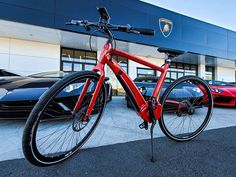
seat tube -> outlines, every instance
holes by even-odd
[[[159,96],[160,93],[164,83],[166,76],[166,75],[168,71],[168,69],[170,65],[171,64],[167,63],[164,65],[164,69],[160,76],[159,80],[156,85],[153,92],[152,97],[156,97],[155,98]]]

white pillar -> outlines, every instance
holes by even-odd
[[[203,79],[205,79],[205,56],[204,55],[200,55],[199,57],[198,72],[198,76]]]

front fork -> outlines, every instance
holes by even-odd
[[[83,119],[83,121],[87,121],[91,114],[93,110],[96,100],[101,89],[104,81],[105,79],[105,77],[102,73],[100,76],[94,92],[93,91],[92,97],[90,102],[86,113]],[[72,112],[72,116],[73,114],[74,116],[79,109],[83,101],[84,97],[86,94],[88,89],[91,82],[91,79],[87,79],[84,86],[82,91],[73,110]],[[94,71],[96,70],[95,68]]]

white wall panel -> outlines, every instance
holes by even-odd
[[[56,71],[60,70],[60,45],[51,44],[24,40],[5,38],[0,38],[0,69],[2,68],[21,74],[26,75],[39,72],[50,71]]]
[[[129,52],[134,55],[137,55],[152,58],[166,58],[166,55],[164,54],[159,53],[157,50],[158,49],[157,47],[153,47],[145,45],[137,44],[133,43],[129,43]]]
[[[10,44],[10,54],[19,55],[31,56],[42,57],[51,58],[55,58],[59,59],[60,55],[60,45],[57,45],[45,43],[37,42],[22,40],[15,39],[11,39]]]
[[[9,54],[0,53],[0,69],[8,69],[9,67]]]
[[[216,79],[220,81],[225,81],[234,82],[235,80],[235,70],[234,68],[218,67],[216,69],[216,77],[217,77]]]
[[[10,45],[10,39],[8,38],[0,38],[0,53],[9,53]]]
[[[31,74],[40,72],[51,71],[55,71],[59,70],[60,62],[59,62],[60,60],[59,59],[47,58],[36,57],[30,56],[16,55],[12,55],[10,56],[10,60],[9,69],[12,71],[18,71],[18,73],[27,74]]]

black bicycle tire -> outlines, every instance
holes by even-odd
[[[25,157],[28,161],[34,165],[39,166],[48,166],[56,164],[63,161],[67,159],[77,152],[89,138],[92,134],[96,128],[102,117],[106,103],[106,89],[105,84],[103,84],[104,94],[105,97],[103,105],[101,111],[98,116],[97,120],[95,124],[91,130],[87,133],[89,134],[85,139],[71,154],[60,160],[56,162],[44,162],[38,159],[35,155],[33,151],[34,147],[32,147],[32,141],[34,133],[35,133],[34,130],[37,123],[40,112],[45,105],[53,96],[57,90],[73,80],[78,80],[79,78],[88,77],[94,77],[98,79],[101,76],[95,72],[89,71],[81,71],[69,75],[57,82],[46,92],[41,96],[39,100],[31,112],[28,119],[27,120],[23,134],[22,143],[23,152]]]
[[[178,138],[170,133],[166,127],[163,120],[163,112],[162,110],[161,117],[158,122],[159,122],[159,125],[162,131],[166,136],[172,140],[179,142],[183,142],[191,140],[199,135],[205,128],[208,124],[210,120],[212,115],[213,105],[213,98],[210,87],[209,86],[204,80],[196,76],[184,76],[174,81],[165,91],[161,99],[160,103],[161,103],[163,106],[167,97],[174,87],[178,85],[180,83],[185,81],[186,80],[195,80],[203,84],[209,95],[210,95],[211,105],[209,109],[205,119],[199,128],[197,129],[198,131],[188,138]]]

